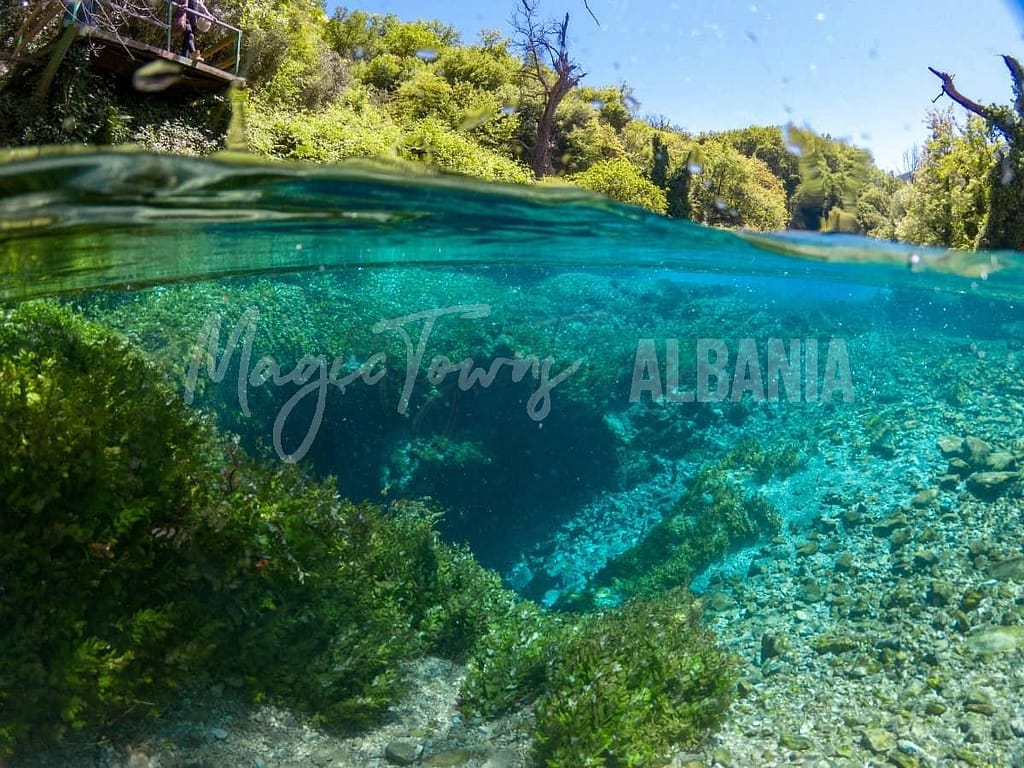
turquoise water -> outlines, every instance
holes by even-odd
[[[463,544],[520,596],[554,611],[612,609],[641,591],[685,585],[705,598],[705,624],[739,658],[742,692],[717,730],[694,748],[698,764],[711,765],[718,748],[738,765],[819,764],[1008,765],[1022,754],[1021,666],[1024,530],[1019,468],[1024,458],[1024,266],[1019,253],[959,253],[838,236],[714,231],[555,188],[509,188],[361,165],[332,169],[259,164],[244,158],[188,160],[134,153],[82,153],[9,162],[0,168],[0,298],[11,307],[33,299],[52,300],[123,334],[155,361],[177,393],[255,457],[297,465],[335,484],[341,497],[383,504],[428,497],[444,512],[436,524],[444,541]],[[709,547],[699,528],[724,486],[698,483],[711,467],[746,504],[757,498],[773,510]],[[251,765],[210,739],[178,750],[223,765]],[[682,551],[686,568],[658,570]]]

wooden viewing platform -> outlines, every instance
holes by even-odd
[[[203,62],[178,55],[182,33],[173,26],[173,17],[181,12],[184,3],[173,0],[166,3],[166,18],[157,18],[148,5],[135,5],[129,0],[96,0],[87,3],[56,0],[42,0],[29,6],[15,39],[14,51],[2,57],[17,63],[46,63],[36,91],[41,95],[48,90],[64,58],[76,39],[87,38],[93,45],[92,65],[98,69],[129,77],[142,66],[160,59],[180,66],[177,76],[168,78],[162,89],[207,92],[219,91],[231,84],[244,85],[244,78],[239,76],[242,35],[241,30],[210,15],[196,13],[208,22],[209,29],[197,32],[197,46],[204,56]]]

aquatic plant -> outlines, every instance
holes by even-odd
[[[400,663],[428,651],[460,658],[514,602],[511,594],[465,550],[441,544],[433,527],[439,513],[418,504],[395,504],[389,509],[339,500],[332,478],[316,484],[295,466],[256,463],[181,402],[155,366],[120,337],[49,303],[34,303],[3,314],[0,326],[0,496],[5,500],[0,565],[0,755],[20,744],[59,738],[66,730],[104,724],[129,714],[156,714],[163,699],[178,687],[206,679],[242,679],[256,699],[270,698],[305,711],[326,724],[345,727],[365,725],[381,714],[403,689]]]
[[[777,532],[781,525],[781,514],[760,494],[747,495],[727,474],[730,460],[726,460],[703,469],[692,479],[686,492],[663,520],[658,523],[635,545],[609,562],[590,582],[584,591],[563,597],[559,605],[566,608],[585,609],[595,605],[600,594],[603,603],[637,596],[653,596],[677,586],[686,586],[700,570],[731,549],[755,542],[759,537]]]
[[[540,763],[551,768],[651,765],[672,746],[688,746],[717,724],[728,707],[736,663],[716,644],[714,636],[700,623],[700,605],[686,589],[678,588],[649,599],[637,599],[617,609],[598,614],[572,614],[546,611],[525,601],[495,620],[489,632],[480,639],[471,657],[461,695],[461,711],[470,716],[497,716],[536,702],[536,755]]]
[[[737,467],[750,469],[756,482],[763,485],[773,478],[785,479],[799,469],[801,462],[797,447],[792,444],[768,447],[753,437],[745,437],[728,453],[724,463]]]
[[[471,716],[491,716],[503,714],[535,701],[544,692],[553,653],[563,634],[572,624],[568,615],[545,611],[532,602],[521,602],[503,616],[497,618],[477,643],[467,665],[467,675],[460,695],[462,711]]]
[[[674,589],[655,598],[633,601],[615,611],[585,618],[563,640],[550,664],[546,690],[536,707],[536,754],[540,763],[551,768],[642,766],[657,764],[671,746],[689,746],[720,721],[730,702],[729,692],[735,680],[735,662],[713,642],[711,633],[700,625],[700,606],[686,589]]]

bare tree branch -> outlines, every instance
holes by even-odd
[[[972,100],[959,92],[953,82],[955,76],[938,70],[929,66],[930,71],[942,81],[942,92],[962,107],[986,120],[990,125],[1009,137],[1013,131],[1014,126],[1008,123],[992,109]]]

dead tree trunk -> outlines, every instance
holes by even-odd
[[[536,130],[533,146],[530,150],[530,166],[538,178],[554,173],[552,156],[555,113],[560,103],[585,75],[568,54],[567,44],[568,12],[561,23],[550,22],[542,23],[536,19],[537,0],[520,0],[520,6],[513,18],[518,45],[524,55],[524,74],[539,87],[543,103]]]

